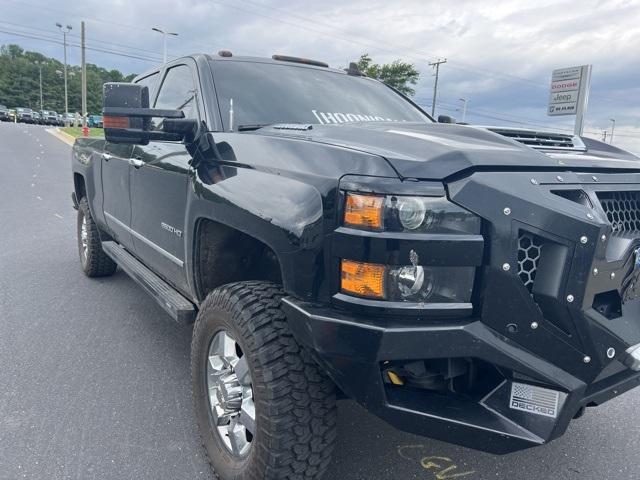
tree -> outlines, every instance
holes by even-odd
[[[357,63],[358,70],[370,77],[377,79],[406,95],[411,96],[415,94],[415,90],[409,85],[415,85],[419,77],[419,73],[413,64],[404,62],[398,59],[389,64],[375,64],[367,52],[360,57]]]
[[[63,65],[60,61],[45,56],[37,52],[26,51],[17,45],[11,44],[0,46],[0,103],[9,107],[27,107],[36,110],[40,110],[39,81],[39,68],[34,62],[39,61],[42,69],[43,105],[44,110],[53,110],[59,113],[64,113],[64,80],[59,72],[63,71]],[[107,70],[92,64],[87,64],[87,109],[89,114],[99,114],[102,110],[102,92],[103,84],[107,82],[130,81],[135,75],[125,75],[117,70]],[[81,70],[79,66],[68,65],[68,90],[69,112],[81,112]]]

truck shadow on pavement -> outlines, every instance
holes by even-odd
[[[637,479],[636,469],[626,463],[634,457],[640,441],[636,433],[627,441],[619,442],[619,431],[629,431],[626,411],[640,407],[639,397],[631,392],[597,409],[589,409],[584,417],[572,423],[566,435],[548,445],[502,456],[493,455],[401,432],[375,417],[351,400],[341,400],[338,404],[338,416],[339,432],[333,461],[325,478],[329,480],[419,479],[435,480],[463,479],[468,480],[503,479],[533,480],[548,479]],[[187,408],[181,417],[190,424],[183,427],[195,437],[183,450],[184,455],[195,455],[202,459],[191,403],[189,383],[189,353],[192,328],[177,325],[141,290],[121,271],[112,277],[99,281],[104,289],[127,290],[134,295],[124,295],[120,308],[129,314],[122,317],[120,328],[129,327],[128,337],[138,337],[144,344],[137,347],[139,354],[150,355],[145,360],[152,368],[159,349],[164,354],[163,363],[156,367],[175,378],[170,381],[183,387],[179,403]]]

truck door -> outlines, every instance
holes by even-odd
[[[117,144],[106,142],[101,157],[101,170],[103,201],[103,210],[106,223],[111,230],[115,239],[129,250],[133,250],[133,243],[130,231],[131,217],[130,186],[130,160],[133,147],[131,145]]]
[[[146,265],[183,292],[188,292],[184,262],[185,256],[185,236],[184,227],[191,156],[182,142],[158,141],[151,141],[147,146],[136,145],[133,150],[131,176],[132,226],[134,238],[135,253]],[[169,67],[161,84],[154,108],[167,109],[181,109],[187,118],[200,119],[195,92],[197,76],[196,66],[182,63]],[[154,119],[154,127],[159,128],[161,120]]]

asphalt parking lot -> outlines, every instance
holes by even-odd
[[[81,273],[76,251],[75,212],[71,206],[70,147],[39,126],[0,123],[0,479],[213,479],[199,444],[190,395],[189,366],[190,328],[178,326],[122,271],[106,279],[90,280]],[[640,418],[640,391],[632,391],[597,409],[592,409],[573,423],[564,437],[544,447],[504,456],[494,456],[399,432],[348,401],[339,402],[339,438],[334,461],[326,479],[425,479],[429,480],[542,479],[640,479]]]

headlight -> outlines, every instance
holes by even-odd
[[[420,197],[393,195],[381,196],[347,193],[343,222],[345,226],[367,230],[427,233],[447,233],[480,234],[480,218],[468,211],[450,202],[444,197]]]
[[[391,197],[394,207],[397,208],[399,221],[406,230],[415,230],[422,226],[425,220],[427,211],[424,203],[417,198],[413,197],[400,197],[398,200],[397,197]],[[428,215],[432,220],[432,214]]]
[[[471,267],[432,267],[416,265],[396,266],[387,266],[344,259],[341,264],[341,291],[347,294],[372,299],[399,302],[430,303],[470,303],[473,286],[473,280],[475,269]]]

